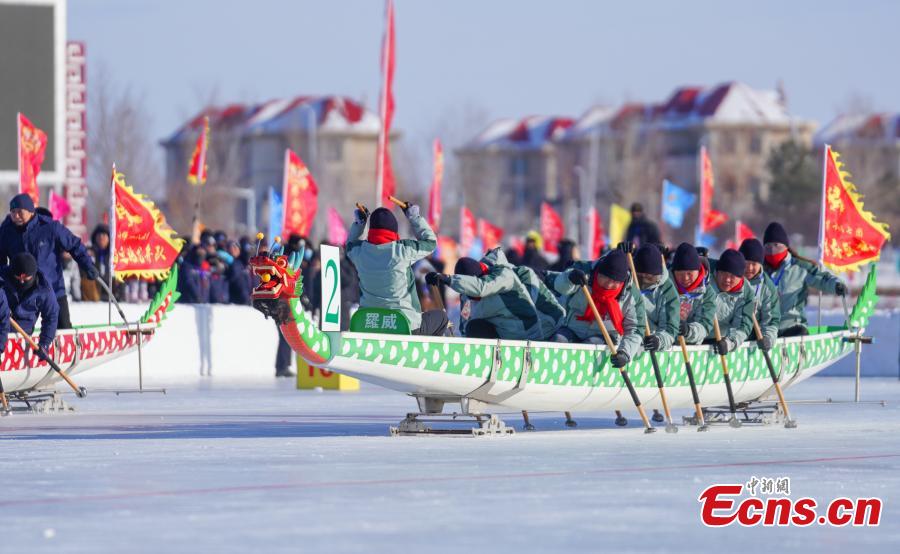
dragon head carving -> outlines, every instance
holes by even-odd
[[[291,301],[300,297],[303,291],[302,278],[300,269],[304,256],[304,250],[287,255],[282,254],[274,248],[271,252],[256,255],[250,259],[249,264],[251,272],[258,279],[258,283],[251,292],[252,306],[261,312],[267,317],[273,317],[280,324],[292,318],[293,312]]]

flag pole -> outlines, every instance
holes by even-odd
[[[701,145],[697,169],[698,173],[699,191],[699,198],[698,221],[695,230],[695,245],[700,245],[700,236],[702,232],[702,225],[704,214],[704,198],[703,167],[706,151],[705,146]]]
[[[18,188],[17,193],[22,193],[22,150],[21,137],[22,133],[21,124],[22,116],[21,112],[17,112],[17,158],[18,180]]]
[[[387,51],[389,44],[388,30],[387,25],[391,24],[387,18],[390,17],[390,6],[391,0],[387,0],[385,6],[386,10],[386,24],[382,47],[381,72],[382,76],[380,106],[379,107],[381,124],[378,139],[376,169],[376,191],[375,206],[381,206],[382,204],[385,153],[386,143],[385,129],[386,125],[387,106],[386,81],[388,77],[387,70],[390,55]]]
[[[109,242],[110,252],[108,258],[108,299],[108,324],[111,325],[112,313],[112,291],[114,267],[116,228],[116,214],[115,210],[116,202],[115,188],[116,166],[113,162],[110,186],[110,204],[109,221],[110,235]]]
[[[824,144],[823,160],[822,181],[822,189],[820,207],[820,221],[818,241],[818,263],[823,266],[824,258],[825,213],[826,205],[827,164],[830,153],[830,145]],[[823,293],[819,289],[817,304],[817,326],[821,326],[822,320],[822,301]]]
[[[289,197],[289,176],[291,160],[290,159],[290,148],[286,148],[284,156],[283,176],[281,202],[282,210],[280,226],[278,233],[280,235],[284,234],[284,231],[287,227],[286,223],[288,218],[287,205]],[[271,215],[272,206],[270,206],[270,222],[272,218]],[[274,236],[270,238],[274,241]],[[285,239],[285,244],[288,242]]]

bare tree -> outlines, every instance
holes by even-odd
[[[100,221],[109,208],[109,189],[111,165],[115,163],[118,170],[126,175],[127,180],[139,193],[158,198],[165,192],[161,176],[159,153],[150,134],[152,120],[143,95],[134,92],[130,86],[116,83],[105,65],[100,63],[89,81],[88,132],[88,184],[90,192],[88,199],[88,221]]]
[[[421,132],[403,139],[397,162],[397,170],[405,185],[405,193],[412,198],[421,198],[423,210],[427,208],[428,193],[431,182],[433,158],[432,150],[434,138],[440,138],[444,152],[443,201],[443,215],[441,227],[447,234],[458,228],[459,208],[463,201],[464,194],[460,171],[454,152],[482,131],[490,121],[491,117],[486,109],[470,100],[461,103],[449,106],[438,112],[433,121]]]

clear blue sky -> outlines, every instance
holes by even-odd
[[[484,108],[494,117],[545,114],[578,115],[596,101],[661,100],[680,84],[710,85],[735,78],[756,87],[772,88],[783,78],[793,113],[825,123],[852,94],[860,94],[882,110],[900,111],[900,72],[897,67],[900,1],[683,1],[637,2],[500,0],[396,0],[397,28],[396,125],[410,138],[426,131],[445,107],[469,102]],[[380,42],[383,30],[383,0],[262,0],[239,2],[204,0],[69,0],[69,38],[87,41],[90,64],[105,63],[119,81],[144,92],[153,116],[153,137],[158,139],[173,131],[214,87],[223,100],[260,100],[297,94],[336,93],[364,99],[373,110],[378,99]]]

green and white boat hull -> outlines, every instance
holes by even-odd
[[[618,370],[610,366],[608,348],[597,345],[588,345],[347,332],[322,332],[297,300],[303,285],[298,282],[293,296],[282,300],[288,305],[273,310],[274,304],[256,306],[269,315],[280,313],[280,329],[294,350],[312,365],[419,397],[442,399],[468,399],[515,410],[585,411],[634,409],[634,405]],[[876,302],[874,265],[850,317],[848,326],[812,329],[809,336],[779,339],[770,355],[783,388],[788,388],[812,376],[851,353],[854,345],[844,339],[865,326]],[[768,396],[774,389],[763,355],[754,342],[749,342],[726,356],[736,403],[748,403]],[[710,345],[687,347],[702,406],[727,406],[727,395],[721,361]],[[670,408],[688,408],[694,406],[682,352],[675,349],[657,354]],[[649,353],[640,354],[626,368],[643,404],[650,409],[662,407]]]

